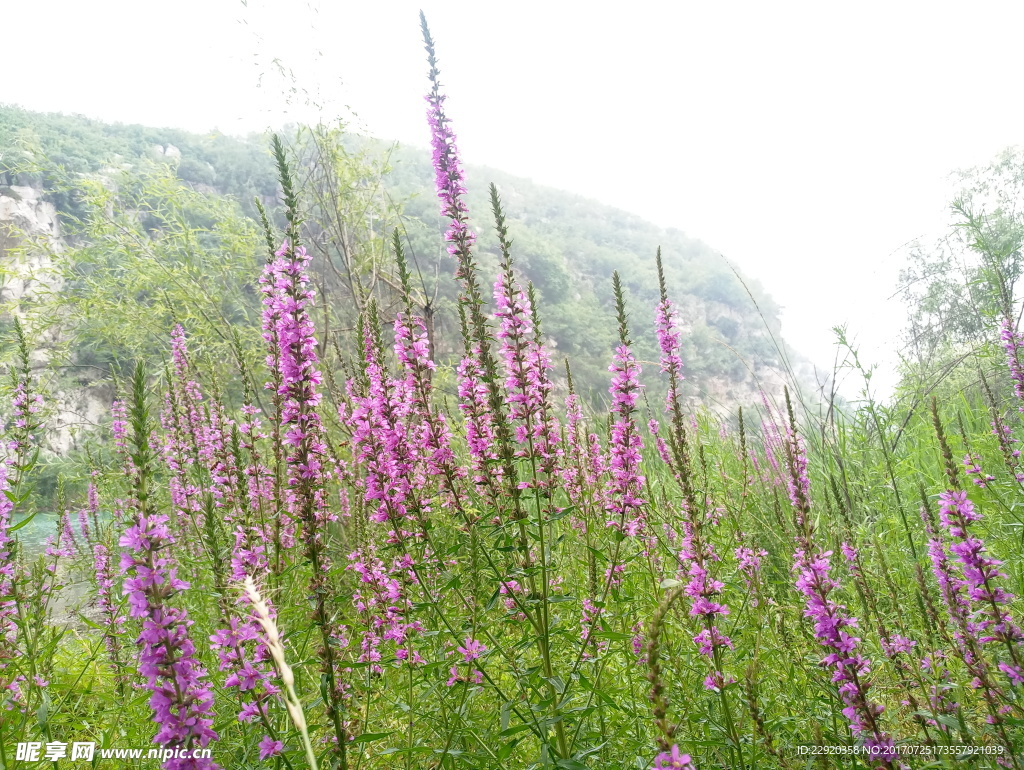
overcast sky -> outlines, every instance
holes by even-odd
[[[889,362],[901,321],[899,302],[890,301],[907,241],[944,232],[953,169],[985,163],[1022,137],[1024,102],[1020,97],[1020,30],[1024,28],[1024,3],[861,2],[521,2],[513,3],[382,0],[377,2],[260,0],[177,0],[170,4],[135,0],[55,0],[33,3],[0,0],[8,47],[0,102],[125,122],[240,133],[310,116],[309,96],[330,116],[352,109],[362,131],[423,146],[428,141],[423,98],[426,71],[416,12],[423,7],[437,42],[443,81],[464,158],[599,199],[702,239],[763,284],[784,307],[784,336],[793,346],[826,367],[832,362],[831,326],[847,322],[871,361]],[[301,92],[284,98],[292,81],[278,74],[276,62],[293,72]]]

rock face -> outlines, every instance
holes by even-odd
[[[0,303],[14,302],[19,305],[29,300],[43,288],[52,288],[52,276],[47,276],[53,264],[40,250],[33,249],[24,254],[20,248],[26,240],[45,239],[52,245],[59,248],[61,239],[58,215],[53,205],[41,198],[41,192],[29,186],[0,187]]]
[[[163,158],[165,157],[180,160],[182,156],[181,150],[172,144],[164,145],[156,144],[151,147],[151,153],[154,157]]]
[[[61,286],[50,255],[61,253],[64,244],[57,212],[53,205],[42,199],[42,192],[30,186],[0,187],[0,318],[8,314],[26,321],[30,312]],[[94,383],[90,377],[69,377],[67,367],[56,367],[56,377],[47,377],[46,399],[52,410],[48,414],[45,447],[55,454],[63,455],[76,446],[84,428],[98,425],[109,411],[110,396],[105,385]],[[61,341],[57,325],[33,339],[32,365],[38,372],[47,367]],[[1,404],[0,415],[7,410]]]

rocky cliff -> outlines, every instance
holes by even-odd
[[[44,329],[34,328],[28,318],[33,307],[47,301],[47,296],[61,289],[61,281],[48,254],[61,251],[63,244],[59,218],[55,205],[43,199],[42,191],[26,186],[2,186],[0,190],[0,305],[6,314],[16,315],[24,320],[33,338],[32,365],[42,374],[50,415],[45,445],[53,452],[63,454],[73,448],[82,437],[83,429],[100,424],[108,412],[111,395],[107,386],[96,383],[90,372],[79,372],[60,355],[61,343],[59,323]]]

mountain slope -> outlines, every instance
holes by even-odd
[[[493,181],[501,195],[509,224],[517,266],[538,289],[544,331],[556,359],[568,355],[581,388],[599,405],[606,385],[606,368],[615,337],[610,280],[613,269],[619,271],[627,291],[634,339],[641,359],[654,363],[658,358],[652,330],[654,307],[658,299],[654,254],[660,246],[663,252],[670,293],[680,309],[690,397],[723,407],[752,402],[759,389],[778,390],[782,366],[768,330],[779,338],[778,306],[754,283],[745,287],[715,250],[677,230],[659,228],[634,215],[494,169],[470,166],[466,170],[469,204],[476,231],[482,275],[493,277],[499,251],[490,221],[487,185]],[[0,107],[0,195],[10,194],[11,184],[39,188],[65,217],[79,214],[79,202],[55,181],[57,166],[81,174],[98,174],[144,160],[169,164],[182,183],[211,195],[234,197],[247,217],[255,216],[253,197],[272,203],[278,189],[266,137],[233,138],[221,134],[197,135],[178,130],[107,124],[74,116],[34,114],[13,107]],[[453,263],[440,246],[445,223],[439,218],[428,151],[349,136],[344,139],[351,151],[388,159],[389,169],[384,178],[389,198],[400,203],[408,249],[422,276],[424,290],[439,296],[439,357],[458,354]]]

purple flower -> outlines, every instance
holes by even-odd
[[[662,354],[660,363],[662,371],[667,373],[680,370],[682,366],[682,361],[679,355],[681,335],[675,327],[676,312],[671,302],[667,299],[660,302],[656,310],[656,334]]]
[[[9,596],[13,593],[16,568],[14,557],[13,539],[10,534],[14,504],[6,493],[11,487],[8,479],[9,465],[5,462],[0,460],[0,596]],[[10,657],[14,655],[14,642],[17,629],[14,620],[17,613],[17,607],[14,600],[0,600],[0,658]]]
[[[704,679],[703,685],[706,689],[712,692],[719,693],[728,685],[733,684],[737,681],[734,677],[726,675],[720,671],[714,671]]]
[[[410,645],[409,637],[423,628],[418,621],[409,622],[407,616],[411,608],[411,603],[405,592],[404,583],[416,580],[412,558],[407,555],[393,561],[389,568],[379,556],[375,545],[371,544],[350,554],[347,568],[360,576],[359,585],[352,598],[355,608],[363,613],[369,630],[365,631],[361,643],[362,652],[358,661],[374,663],[370,670],[380,673],[383,669],[377,664],[382,658],[380,647],[385,641],[394,641],[398,650],[408,650]],[[412,663],[420,658],[415,652],[412,656]],[[403,654],[400,659],[409,659],[409,654]]]
[[[456,145],[456,138],[444,110],[444,103],[447,97],[441,93],[433,46],[423,21],[431,70],[430,75],[432,88],[426,99],[428,106],[427,118],[431,133],[432,158],[435,171],[435,187],[441,204],[440,213],[450,221],[445,240],[450,244],[448,252],[460,258],[460,271],[457,277],[464,279],[469,277],[463,268],[476,237],[468,228],[467,218],[468,210],[463,199],[466,192],[463,172]]]
[[[656,334],[661,352],[660,362],[661,371],[669,375],[669,386],[666,396],[666,411],[675,412],[679,409],[680,384],[683,379],[682,368],[683,363],[679,353],[681,349],[680,334],[675,327],[676,310],[665,293],[663,287],[663,297],[656,309],[655,323]]]
[[[113,599],[114,580],[108,550],[103,544],[96,544],[93,549],[94,555],[94,566],[97,588],[97,605],[105,622],[104,635],[104,642],[117,677],[122,677],[121,646],[120,636],[123,632],[125,620],[120,604]]]
[[[642,665],[647,663],[646,651],[647,641],[643,632],[643,621],[637,621],[631,629],[633,635],[631,639],[631,648],[634,655],[637,659],[638,664]]]
[[[127,441],[128,425],[126,407],[123,401],[115,400],[111,406],[111,412],[112,416],[111,429],[114,439],[115,446],[119,452],[124,456],[127,452]]]
[[[660,753],[655,759],[653,770],[697,770],[689,754],[681,754],[677,745],[673,745],[670,751]]]
[[[787,485],[792,506],[799,526],[806,527],[806,518],[810,510],[810,485],[807,456],[802,439],[791,426],[787,425],[784,445],[789,471],[787,478]]]
[[[284,750],[284,744],[279,740],[273,740],[268,734],[258,743],[260,760],[262,761],[279,754]]]
[[[503,472],[502,465],[494,462],[498,457],[496,446],[496,426],[488,404],[488,387],[484,381],[479,349],[474,349],[462,359],[457,369],[459,408],[463,415],[466,440],[474,473],[473,480],[478,487],[485,488],[495,494],[499,494]]]
[[[1012,685],[1016,686],[1020,686],[1024,685],[1024,670],[1018,666],[1013,666],[1004,662],[1000,662],[998,667],[1010,680]]]
[[[518,284],[514,282],[511,266],[506,264],[505,271],[494,284],[495,316],[501,320],[497,335],[501,342],[501,354],[505,365],[507,398],[510,407],[509,416],[515,423],[515,438],[519,444],[528,444],[534,456],[539,458],[542,471],[550,475],[554,472],[557,459],[561,453],[558,421],[551,413],[548,395],[552,387],[548,372],[552,367],[547,352],[537,340],[531,314],[530,302]]]
[[[310,257],[304,248],[285,241],[264,270],[260,280],[264,308],[263,319],[264,338],[270,350],[267,360],[273,380],[267,385],[275,390],[275,400],[280,406],[279,417],[280,429],[287,438],[287,508],[290,518],[300,523],[305,557],[311,565],[309,591],[314,598],[313,621],[321,636],[319,651],[322,670],[330,683],[325,705],[329,721],[335,725],[336,749],[341,752],[345,735],[337,716],[339,704],[344,697],[344,685],[334,641],[339,633],[326,606],[327,576],[332,561],[324,543],[324,532],[328,523],[338,518],[328,507],[325,485],[329,472],[326,468],[337,466],[337,461],[330,457],[317,407],[322,399],[318,387],[323,377],[318,369],[317,341],[310,312],[315,296],[308,273]],[[281,527],[282,546],[292,536]]]
[[[966,492],[956,490],[939,493],[939,518],[943,526],[947,528],[954,538],[966,538],[968,522],[980,520],[981,516],[976,511],[972,503],[967,497]]]
[[[579,397],[574,393],[570,393],[565,400],[566,419],[567,461],[561,471],[562,481],[572,503],[578,505],[584,502],[585,493],[592,493],[599,486],[598,481],[605,471],[605,465],[599,437],[595,434],[587,432]]]
[[[787,426],[785,446],[790,496],[798,526],[797,545],[794,554],[793,572],[796,577],[795,586],[806,599],[804,615],[814,623],[814,636],[828,652],[820,664],[832,670],[832,681],[837,685],[840,698],[845,705],[842,713],[849,723],[853,737],[862,740],[866,747],[892,747],[892,738],[881,728],[880,717],[885,707],[871,701],[869,697],[871,662],[856,652],[861,640],[849,632],[858,626],[858,619],[848,614],[845,607],[832,599],[830,593],[840,585],[830,574],[831,551],[822,551],[815,541],[810,505],[810,489],[807,456],[792,421]],[[844,542],[843,549],[846,558],[855,561],[857,557],[856,549]],[[892,766],[884,752],[881,760]]]
[[[229,618],[228,627],[219,629],[210,637],[211,648],[218,653],[220,671],[230,673],[224,682],[224,687],[237,687],[240,693],[247,693],[238,716],[239,721],[245,722],[260,717],[265,711],[267,701],[280,692],[273,683],[274,673],[269,650],[263,640],[258,621],[251,608],[241,622],[235,617]],[[268,604],[268,611],[273,614],[273,607]],[[243,603],[248,603],[248,598],[243,595]]]
[[[737,567],[743,576],[748,589],[753,587],[757,580],[760,573],[761,563],[762,558],[768,556],[768,552],[762,548],[757,550],[744,546],[740,546],[735,549],[734,554],[737,560]]]
[[[897,634],[895,634],[890,637],[881,639],[881,645],[884,653],[887,657],[892,658],[901,653],[910,654],[917,643],[915,641]]]
[[[855,652],[861,640],[847,631],[858,626],[857,618],[847,615],[844,607],[832,600],[828,595],[839,585],[830,575],[829,552],[809,551],[799,547],[794,555],[794,571],[797,575],[796,588],[806,596],[805,616],[813,621],[815,636],[821,644],[832,652],[823,659],[822,664],[833,669],[832,681],[838,685],[839,694],[846,707],[842,712],[849,722],[853,737],[863,737],[866,745],[869,740],[883,742],[890,740],[877,723],[883,707],[868,700],[870,661]]]
[[[160,727],[153,741],[170,749],[196,745],[203,747],[219,738],[213,730],[213,696],[206,681],[206,672],[196,659],[194,646],[189,636],[190,621],[186,610],[168,605],[167,601],[189,585],[178,578],[170,556],[170,547],[174,541],[166,527],[167,517],[162,515],[146,516],[140,513],[119,541],[122,547],[121,566],[124,576],[124,590],[129,598],[130,616],[141,621],[142,629],[137,641],[140,648],[139,673],[147,679],[154,722]],[[192,769],[213,770],[218,767],[212,760],[170,759],[164,765],[166,770]]]
[[[1024,366],[1021,359],[1022,347],[1024,347],[1024,337],[1017,331],[1011,318],[1007,317],[1002,321],[1000,336],[1006,354],[1009,371],[1014,384],[1014,392],[1019,400],[1024,401]],[[1022,405],[1020,409],[1024,410]]]
[[[13,464],[18,468],[26,459],[31,445],[36,438],[35,432],[42,426],[40,414],[43,408],[43,400],[40,394],[32,392],[28,352],[19,324],[16,331],[20,341],[20,366],[14,369],[14,392],[12,400],[12,420],[8,427],[7,449],[14,460]]]
[[[366,395],[351,395],[352,408],[345,418],[352,431],[352,443],[356,459],[366,472],[362,482],[365,501],[371,504],[371,520],[378,522],[396,522],[414,515],[408,509],[418,507],[417,492],[424,487],[426,482],[422,467],[417,467],[417,460],[425,455],[435,455],[423,441],[429,437],[421,431],[411,429],[410,422],[416,422],[409,405],[412,400],[408,380],[390,380],[376,344],[374,331],[368,323],[363,338],[364,369],[367,386]]]
[[[1007,607],[1015,597],[1000,585],[1000,579],[1007,577],[999,568],[1002,562],[988,556],[984,542],[970,533],[971,524],[982,519],[964,491],[948,490],[939,495],[939,520],[954,540],[948,548],[957,559],[962,577],[951,574],[942,542],[933,536],[928,552],[934,552],[933,561],[947,607],[952,610],[962,633],[983,645],[994,642],[1005,646],[1011,658],[1011,671],[1019,671],[1021,662],[1017,649],[1024,640],[1024,633],[1012,619]],[[1018,683],[1016,678],[1001,666],[1014,684]]]
[[[444,413],[435,410],[431,403],[432,386],[430,373],[437,369],[431,355],[426,327],[421,318],[400,313],[396,317],[394,328],[394,350],[405,371],[405,379],[396,382],[395,390],[412,402],[404,405],[406,424],[405,431],[411,454],[418,470],[412,485],[422,496],[427,478],[438,478],[447,496],[453,492],[448,487],[452,481],[466,476],[466,471],[456,459],[452,448],[451,433]],[[448,505],[447,497],[442,504]]]
[[[719,648],[733,649],[733,644],[729,637],[720,633],[715,624],[717,617],[729,615],[729,607],[714,600],[722,591],[724,584],[710,575],[709,567],[719,559],[712,544],[701,537],[702,523],[695,520],[687,509],[687,517],[683,522],[682,547],[679,554],[679,562],[690,578],[682,590],[691,600],[690,615],[701,620],[704,627],[693,639],[701,654],[709,658],[715,668],[715,674],[720,675],[716,668],[720,665]]]
[[[613,364],[609,369],[613,374],[609,391],[612,397],[612,412],[615,416],[610,439],[608,468],[611,476],[606,493],[606,509],[610,515],[607,525],[615,528],[630,536],[640,535],[644,528],[644,523],[642,490],[645,479],[640,471],[643,443],[635,418],[637,398],[642,387],[639,380],[641,368],[628,345],[622,344],[616,350]]]
[[[319,478],[320,459],[326,455],[326,446],[322,440],[320,419],[315,408],[322,398],[316,387],[321,383],[316,346],[315,330],[309,312],[315,296],[307,272],[310,257],[302,246],[293,249],[286,241],[276,254],[276,259],[266,266],[260,280],[264,309],[264,339],[274,347],[267,363],[273,363],[277,396],[281,399],[281,425],[291,449],[288,454],[289,486],[304,488],[317,485],[302,484]],[[322,523],[328,518],[321,494],[314,492],[311,499],[303,502],[311,508],[306,528],[311,529],[315,521]]]
[[[477,640],[467,637],[463,645],[458,647],[457,651],[463,655],[464,661],[468,663],[480,657],[487,649],[482,643]]]
[[[988,482],[996,480],[994,476],[985,474],[980,466],[980,457],[972,454],[966,454],[963,459],[963,463],[966,473],[976,486],[980,488],[986,488]]]

